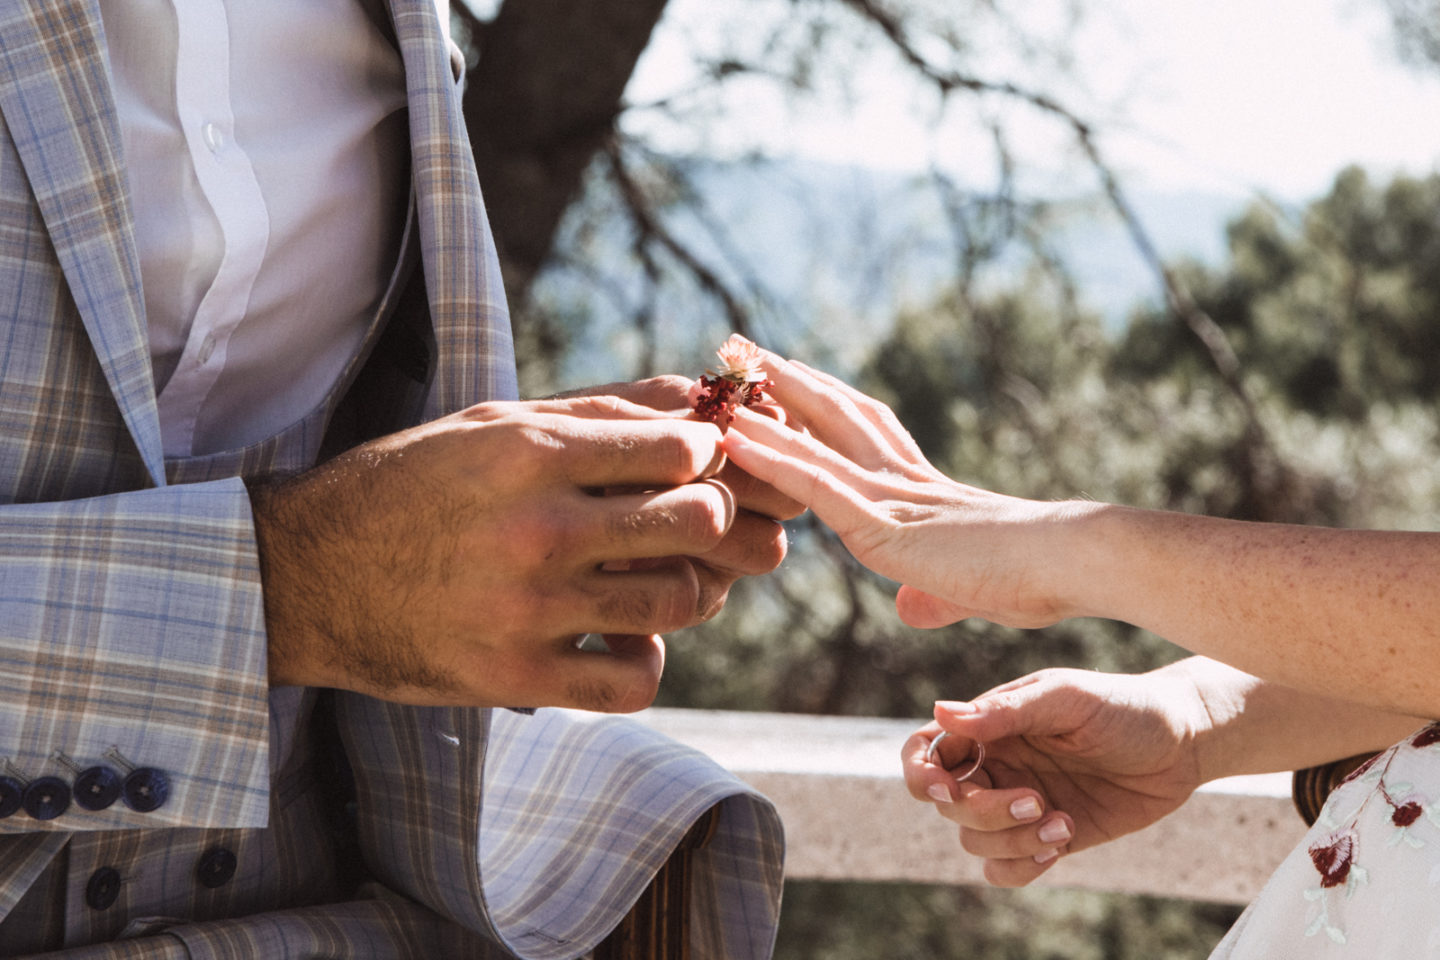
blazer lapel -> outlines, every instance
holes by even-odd
[[[513,346],[499,263],[485,213],[476,170],[461,112],[460,92],[433,0],[390,0],[396,35],[405,68],[409,106],[412,164],[424,273],[438,356],[427,416],[442,415],[486,399],[513,399],[516,394]]]
[[[118,122],[108,74],[97,0],[10,0],[0,5],[0,109],[24,167],[71,292],[125,422],[156,485],[165,485],[164,464],[145,322],[140,278]]]

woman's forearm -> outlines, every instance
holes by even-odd
[[[1074,563],[1065,564],[1067,582],[1059,586],[1073,614],[1114,618],[1145,628],[1183,647],[1296,690],[1353,701],[1390,712],[1425,717],[1440,716],[1440,534],[1361,531],[1240,522],[1100,505],[1073,523]]]
[[[1197,762],[1203,781],[1234,775],[1292,770],[1382,749],[1424,725],[1424,719],[1294,689],[1263,680],[1206,657],[1193,657],[1156,670],[1156,674],[1183,677],[1193,683],[1208,715],[1208,722],[1196,737]]]

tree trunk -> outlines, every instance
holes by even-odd
[[[494,20],[480,28],[480,63],[470,72],[464,110],[512,303],[523,301],[536,274],[550,250],[563,213],[579,192],[587,165],[614,130],[626,85],[668,0],[506,0]]]

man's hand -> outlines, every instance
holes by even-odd
[[[738,510],[729,532],[712,551],[688,557],[715,606],[704,614],[707,619],[721,608],[732,584],[741,577],[769,573],[783,560],[786,550],[786,535],[779,522],[798,516],[805,509],[802,505],[746,472],[728,460],[715,478],[734,494]],[[620,401],[641,405],[657,412],[681,418],[690,418],[689,392],[695,381],[672,375],[625,383],[614,383],[562,395],[568,398],[587,398],[598,404]]]
[[[723,464],[718,429],[611,396],[521,403],[490,403],[366,444],[283,484],[251,490],[265,588],[271,683],[334,686],[411,704],[558,705],[620,712],[641,709],[653,701],[665,650],[658,634],[697,623],[718,611],[735,576],[772,569],[783,555],[783,534],[770,522],[763,532],[737,530],[737,497],[716,476]],[[590,632],[604,635],[609,652],[577,649],[577,641]]]
[[[1112,675],[1076,670],[1045,670],[993,689],[969,704],[936,704],[936,720],[909,738],[901,752],[907,785],[914,798],[933,803],[940,814],[960,825],[960,846],[985,860],[986,880],[998,886],[1024,886],[1046,871],[1061,853],[1077,851],[1143,828],[1178,807],[1203,780],[1195,742],[1211,723],[1197,686],[1182,670],[1164,670],[1141,676]],[[947,770],[967,766],[966,756],[976,741],[985,743],[986,758],[981,772],[958,785]],[[943,728],[951,734],[939,747],[940,763],[926,762],[926,749]]]

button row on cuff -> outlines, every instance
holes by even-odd
[[[151,767],[130,768],[125,776],[111,766],[99,765],[81,769],[61,753],[55,758],[76,773],[73,787],[57,776],[43,776],[29,781],[6,759],[2,765],[9,775],[0,774],[0,820],[9,817],[22,810],[35,820],[51,820],[67,812],[72,801],[85,810],[102,811],[122,799],[127,807],[139,813],[154,812],[166,803],[169,792],[168,776],[162,771]]]

